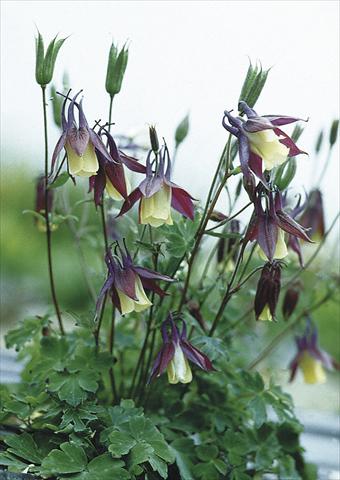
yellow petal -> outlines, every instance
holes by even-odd
[[[67,142],[65,147],[67,154],[69,169],[70,174],[74,176],[89,177],[97,174],[99,167],[98,161],[95,152],[93,145],[89,142],[83,154],[84,155],[79,156],[71,147]]]
[[[136,296],[138,299],[138,301],[135,301],[135,311],[139,312],[144,310],[148,308],[152,305],[152,303],[148,298],[145,293],[142,283],[139,277],[137,277],[135,285]]]
[[[299,366],[301,369],[304,377],[304,381],[309,384],[324,383],[326,380],[326,376],[325,371],[320,361],[312,356],[307,352],[304,352],[299,362]]]
[[[287,247],[284,238],[284,231],[280,228],[278,232],[278,237],[274,254],[273,258],[277,259],[281,259],[287,257],[288,253]],[[260,258],[266,261],[269,259],[267,257],[261,248],[259,246],[258,251]]]
[[[149,198],[143,198],[141,202],[140,218],[141,224],[148,224],[154,227],[158,227],[164,224],[172,225],[173,223],[171,215],[171,188],[164,184],[161,189]]]
[[[139,277],[137,277],[135,284],[135,289],[137,300],[136,301],[127,296],[126,294],[118,289],[117,290],[120,302],[122,315],[133,312],[133,311],[140,312],[150,307],[152,303],[148,298],[145,293],[143,286]]]
[[[188,383],[192,381],[192,373],[188,361],[184,355],[182,350],[179,345],[176,345],[173,359],[170,362],[167,368],[168,379],[170,384],[175,384],[179,382],[184,383]]]
[[[119,201],[123,200],[123,197],[112,184],[108,177],[106,175],[106,185],[105,187],[108,194],[112,199]],[[129,180],[124,169],[124,175],[125,179],[126,189],[128,196],[131,192],[131,185]]]
[[[77,155],[75,151],[72,149],[68,143],[66,143],[65,148],[67,153],[67,157],[68,161],[69,171],[72,176],[78,175],[78,172],[82,171],[83,167],[83,159],[81,156]]]
[[[117,290],[118,296],[120,301],[121,311],[122,315],[129,313],[135,310],[135,304],[134,300],[129,297],[124,293],[118,289]]]
[[[284,145],[279,141],[279,137],[270,129],[258,132],[252,133],[247,133],[250,145],[250,150],[254,153],[260,156],[263,160],[265,169],[270,170],[277,166],[278,166],[285,162],[289,153],[289,148]]]
[[[264,308],[258,318],[259,320],[264,321],[272,321],[273,319],[272,314],[271,316],[270,310],[268,304],[266,304]]]

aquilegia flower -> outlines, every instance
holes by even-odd
[[[103,127],[100,132],[100,133],[107,138],[109,151],[111,159],[104,155],[99,151],[97,151],[97,156],[99,163],[99,168],[96,174],[90,177],[89,182],[89,191],[94,190],[94,200],[97,207],[100,203],[101,205],[104,189],[113,200],[121,200],[127,197],[131,190],[129,182],[124,170],[124,166],[133,171],[141,173],[145,173],[146,169],[144,165],[139,164],[137,160],[125,154],[119,150],[111,134]]]
[[[167,147],[165,145],[160,153],[159,164],[150,161],[151,151],[148,156],[146,163],[146,177],[140,184],[126,199],[120,211],[119,216],[130,210],[135,203],[139,200],[139,222],[142,224],[148,224],[154,227],[158,227],[164,224],[172,225],[171,208],[172,207],[184,216],[192,220],[194,217],[194,211],[193,198],[183,189],[175,184],[171,180],[171,163]],[[165,171],[165,161],[167,158],[167,167]],[[155,164],[155,170],[152,169]]]
[[[295,282],[294,284],[287,289],[282,305],[282,312],[285,320],[287,321],[291,315],[292,315],[295,310],[299,300],[300,292],[302,288],[301,282]]]
[[[111,298],[113,303],[122,315],[135,311],[140,312],[150,307],[152,303],[148,298],[144,289],[150,290],[162,296],[166,293],[157,285],[156,281],[159,280],[170,282],[176,281],[170,277],[151,270],[147,268],[134,265],[132,258],[126,248],[122,250],[117,242],[116,253],[113,255],[109,249],[106,254],[105,260],[108,270],[108,276],[99,294],[96,307],[97,315],[100,310],[105,296],[108,292]]]
[[[291,237],[300,238],[308,242],[313,242],[307,234],[305,229],[283,210],[282,200],[282,196],[280,192],[268,192],[259,184],[255,191],[254,206],[254,211],[245,236],[245,242],[257,240],[259,246],[263,253],[263,258],[271,261],[275,258],[280,259],[284,258],[287,254],[287,248],[284,239],[284,232],[288,233]],[[262,206],[265,202],[265,208]]]
[[[265,170],[269,171],[285,162],[289,156],[295,156],[304,152],[299,149],[291,138],[278,127],[288,124],[301,120],[301,119],[289,116],[275,115],[270,115],[260,116],[244,102],[242,100],[239,105],[240,110],[246,114],[247,121],[240,117],[233,117],[229,111],[224,112],[223,124],[224,128],[237,137],[238,141],[239,153],[241,168],[244,176],[248,181],[251,176],[251,171],[265,183],[263,172],[263,164]],[[229,124],[225,123],[227,117]]]
[[[62,110],[62,125],[63,131],[61,136],[57,143],[52,156],[52,171],[57,158],[62,149],[65,148],[68,164],[68,170],[71,176],[90,177],[97,174],[99,167],[97,152],[103,155],[109,161],[113,161],[101,139],[97,133],[89,127],[82,108],[82,100],[77,104],[76,99],[81,92],[77,93],[70,102],[68,109],[67,121],[65,114],[66,103],[69,99],[65,97]],[[74,111],[75,107],[79,110],[79,124],[76,123]]]
[[[182,320],[182,329],[181,334],[175,323],[172,315],[170,312],[168,317],[163,323],[161,329],[163,345],[157,356],[149,377],[149,382],[153,379],[160,376],[167,368],[168,379],[169,383],[173,384],[182,383],[189,383],[192,379],[192,374],[188,359],[202,369],[206,371],[211,371],[215,370],[207,356],[201,352],[188,341],[186,331],[186,324]]]
[[[257,320],[272,321],[275,317],[275,313],[281,287],[281,269],[282,267],[280,262],[274,260],[273,262],[267,262],[263,267],[260,278],[258,282],[254,305],[255,314]]]
[[[325,228],[324,213],[322,197],[320,190],[314,188],[309,194],[306,207],[302,215],[299,219],[299,221],[302,225],[310,228],[310,236],[314,241],[318,242],[322,240],[325,234]]]
[[[326,382],[326,374],[324,368],[328,370],[333,370],[333,368],[339,368],[339,366],[329,354],[318,347],[318,338],[316,326],[312,324],[308,317],[306,328],[304,334],[301,336],[296,336],[297,353],[293,359],[289,366],[291,373],[290,378],[290,382],[294,381],[298,368],[301,369],[305,382],[309,384],[322,383]]]

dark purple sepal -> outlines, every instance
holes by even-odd
[[[173,343],[165,343],[162,348],[157,355],[156,359],[151,371],[148,382],[149,384],[155,377],[159,377],[164,371],[167,367],[171,360],[173,359],[175,350]]]
[[[188,192],[181,188],[173,185],[172,190],[171,206],[181,214],[185,217],[194,220],[194,205],[192,201],[192,198]]]
[[[279,138],[279,142],[286,146],[289,150],[289,152],[288,156],[296,156],[300,154],[306,154],[307,156],[307,153],[299,149],[292,139],[283,131],[280,129],[276,128],[275,127],[274,132]],[[283,139],[279,137],[284,137]]]
[[[118,215],[116,216],[121,216],[131,209],[135,203],[141,199],[143,195],[139,188],[137,188],[131,192],[127,197],[124,202]]]
[[[300,225],[286,213],[282,210],[276,211],[277,223],[280,228],[291,235],[297,237],[310,243],[314,243],[309,237],[302,226]]]
[[[136,301],[139,299],[136,295],[135,285],[136,281],[136,275],[132,269],[121,268],[115,263],[115,276],[114,283],[116,288],[117,288],[126,295],[130,298]]]
[[[195,364],[202,369],[206,371],[216,371],[208,357],[192,345],[186,340],[180,340],[180,345],[184,354],[191,362]]]
[[[297,122],[298,121],[305,121],[303,122],[309,121],[300,118],[288,116],[280,115],[264,115],[263,117],[267,119],[275,126],[281,126]]]

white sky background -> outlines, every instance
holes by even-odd
[[[274,66],[256,108],[261,114],[282,113],[310,119],[299,145],[311,153],[311,157],[300,156],[296,183],[308,189],[316,178],[313,148],[317,134],[324,125],[328,130],[332,120],[339,115],[339,9],[337,1],[138,1],[49,1],[3,1],[1,7],[2,100],[1,105],[2,159],[6,164],[15,161],[32,164],[37,171],[43,160],[42,126],[40,92],[34,77],[34,49],[35,23],[47,41],[58,32],[63,36],[71,35],[62,48],[56,64],[55,77],[60,86],[63,72],[68,71],[74,91],[83,88],[85,96],[84,106],[89,123],[98,118],[107,119],[108,99],[104,86],[108,51],[112,39],[123,44],[127,38],[130,42],[130,58],[122,90],[114,102],[114,132],[125,132],[134,129],[146,129],[148,124],[156,123],[159,133],[171,143],[175,127],[185,114],[190,110],[190,136],[179,152],[175,180],[200,198],[205,192],[226,139],[226,132],[221,126],[222,110],[236,108],[240,90],[248,65],[248,56],[254,61],[260,59],[264,67]],[[335,215],[339,206],[339,158],[336,149],[322,185],[327,205],[328,220]],[[51,128],[51,149],[58,137],[58,131]]]

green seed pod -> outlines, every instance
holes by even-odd
[[[151,147],[154,153],[157,154],[159,151],[159,142],[158,137],[155,126],[150,126],[149,129],[149,135],[150,139]]]
[[[51,85],[50,93],[52,100],[52,104],[53,118],[56,125],[60,128],[61,128],[61,117],[62,105],[64,100],[62,96],[57,94],[57,92],[56,88],[54,84]],[[65,72],[63,76],[63,94],[67,95],[66,94],[70,87],[69,83],[69,78],[67,72]]]
[[[246,102],[249,107],[253,108],[259,97],[263,89],[267,79],[270,69],[267,70],[263,70],[261,65],[259,66],[257,65],[253,66],[251,62],[250,62],[246,76],[245,80],[242,87],[241,92],[239,99],[239,102],[242,101]],[[244,112],[240,111],[240,115]]]
[[[320,152],[323,141],[324,135],[323,131],[320,131],[320,132],[317,139],[315,146],[315,152],[318,154]]]
[[[176,149],[183,141],[184,141],[188,134],[189,128],[189,115],[187,114],[178,125],[176,129],[175,136]]]
[[[275,183],[279,189],[280,191],[284,191],[289,185],[293,179],[295,175],[297,167],[296,161],[295,157],[292,157],[288,160],[284,163],[284,164],[279,167],[278,167],[275,178]]]
[[[45,55],[44,44],[43,39],[39,31],[36,40],[36,62],[35,75],[37,83],[42,86],[45,86],[51,82],[53,76],[56,59],[60,49],[66,39],[57,40],[57,36],[51,41],[49,45]]]
[[[117,46],[112,43],[109,53],[108,59],[106,81],[105,86],[107,91],[110,95],[112,97],[120,92],[124,76],[128,61],[128,50],[125,44],[118,54]]]
[[[338,134],[339,121],[338,119],[333,121],[331,126],[329,138],[330,147],[332,148],[335,143],[336,143]]]

